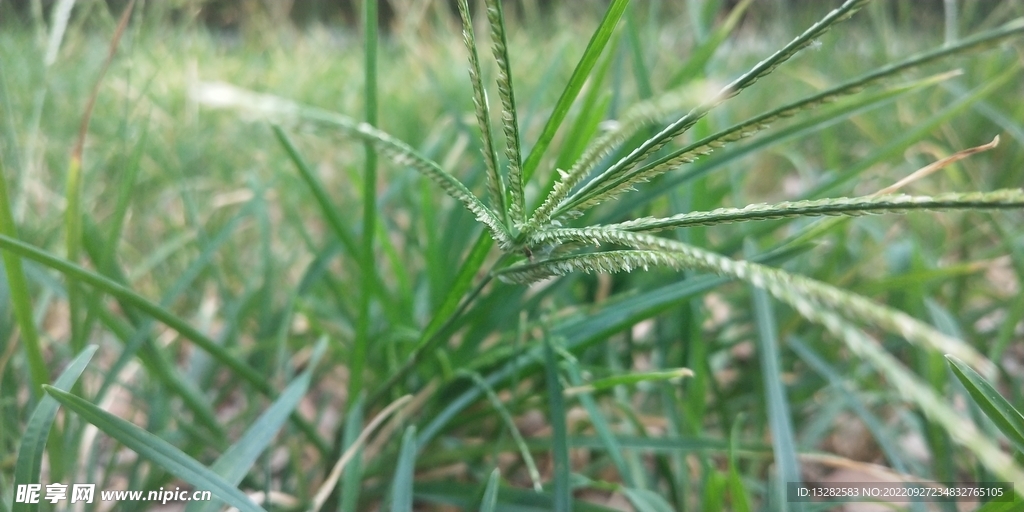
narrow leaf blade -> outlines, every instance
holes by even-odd
[[[22,437],[15,468],[15,489],[18,485],[39,483],[46,442],[59,407],[59,403],[47,394],[40,401],[31,416]],[[74,385],[97,350],[98,346],[90,345],[83,350],[67,367],[54,384],[55,388],[66,391]],[[39,509],[39,503],[26,503],[14,502],[12,512],[33,512]]]
[[[536,170],[545,151],[550,144],[573,103],[581,90],[587,78],[606,46],[618,22],[629,3],[629,0],[613,0],[600,24],[588,44],[581,58],[556,104],[537,142],[532,149],[523,166],[524,181],[528,181]]]
[[[31,299],[21,260],[16,255],[5,252],[2,256],[9,286],[12,304],[26,354],[32,386],[33,394],[37,396],[41,393],[41,386],[47,382],[47,374],[46,365],[43,357],[40,339],[33,316]],[[0,160],[0,235],[16,239],[17,231],[11,209],[11,203],[5,176],[5,171],[2,160]]]
[[[412,512],[413,495],[415,464],[417,454],[416,427],[412,425],[406,429],[401,446],[393,481],[391,512]]]
[[[552,453],[554,464],[553,504],[555,512],[568,512],[572,510],[572,497],[570,485],[569,448],[566,420],[566,412],[561,383],[558,378],[557,363],[554,351],[550,337],[544,336],[544,374],[548,394],[549,410],[549,420],[553,428]]]
[[[44,390],[58,402],[77,414],[86,421],[143,457],[194,486],[198,490],[209,490],[230,505],[247,512],[265,512],[262,508],[253,503],[248,497],[237,488],[177,448],[151,433],[127,421],[112,415],[78,396],[47,385]]]
[[[274,402],[245,432],[238,440],[220,456],[210,469],[230,483],[236,485],[241,481],[260,455],[265,451],[308,390],[315,364],[310,364],[304,372],[290,383]],[[186,510],[190,512],[212,511],[217,509],[218,505],[215,501],[197,501],[189,504]],[[322,339],[314,350],[314,354],[321,354],[326,347],[326,339]],[[314,360],[320,356],[315,355]]]
[[[954,374],[967,390],[974,401],[1012,443],[1019,452],[1024,453],[1024,416],[999,394],[997,390],[980,375],[958,358],[950,355],[945,356]]]
[[[481,503],[479,510],[482,512],[493,512],[496,510],[500,478],[500,468],[495,468],[492,472],[488,480]]]

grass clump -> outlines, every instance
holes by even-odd
[[[951,358],[957,377],[1021,383],[1008,364],[1024,309],[978,272],[996,268],[1020,283],[1019,239],[1021,132],[1006,94],[1022,70],[1011,51],[986,51],[1024,35],[1021,19],[985,27],[935,47],[836,82],[812,70],[841,52],[840,26],[861,10],[875,25],[893,22],[866,0],[846,0],[778,50],[736,74],[733,60],[750,60],[729,37],[750,2],[740,2],[717,26],[698,8],[689,63],[670,67],[651,39],[659,34],[657,7],[613,0],[584,45],[561,42],[581,58],[543,71],[523,65],[516,51],[553,54],[548,47],[531,48],[499,0],[474,5],[458,1],[463,49],[440,41],[426,62],[448,72],[447,57],[468,53],[468,91],[419,63],[441,109],[424,104],[409,75],[389,81],[388,60],[403,52],[385,44],[378,60],[375,10],[366,9],[362,92],[348,82],[339,86],[365,101],[362,122],[327,107],[317,79],[302,104],[281,80],[277,88],[195,80],[176,101],[236,136],[230,146],[261,158],[268,172],[252,172],[243,187],[231,174],[237,154],[217,160],[236,195],[212,195],[182,168],[164,182],[177,192],[181,219],[149,250],[126,216],[131,188],[155,154],[183,163],[206,159],[200,139],[165,146],[119,156],[132,165],[122,201],[108,217],[67,200],[66,259],[44,250],[55,238],[13,229],[18,215],[3,215],[0,239],[28,365],[14,368],[47,394],[26,398],[2,392],[15,418],[37,409],[25,433],[2,440],[20,450],[14,483],[40,481],[40,458],[50,456],[50,478],[80,474],[148,489],[185,482],[241,509],[410,509],[416,504],[480,509],[597,510],[628,505],[640,511],[725,506],[786,508],[785,483],[817,480],[841,467],[902,480],[1024,482],[1020,464],[979,414],[965,414],[958,399],[943,356]],[[33,312],[67,301],[69,348],[59,348],[60,334],[32,340]],[[841,441],[841,420],[852,414],[865,428],[867,449],[828,457],[819,452]],[[140,456],[133,471],[116,461],[117,448],[93,449],[83,441],[96,429]],[[80,353],[69,376],[50,387],[40,373],[44,350],[51,362]],[[110,412],[114,387],[125,389],[145,428]],[[206,111],[226,107],[273,126],[233,124]],[[38,450],[52,427],[78,456]],[[922,441],[931,458],[917,457],[887,440],[896,435]],[[763,195],[764,182],[789,184],[785,200],[750,199]],[[365,142],[365,157],[324,134]],[[54,399],[73,414],[53,428]],[[80,375],[87,364],[104,367],[107,377]],[[390,121],[390,99],[411,113]],[[156,105],[164,98],[148,90],[138,102]],[[486,24],[491,56],[476,34]],[[65,275],[68,285],[53,279],[45,268]],[[996,124],[1010,141],[991,138]]]

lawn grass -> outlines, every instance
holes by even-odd
[[[812,278],[909,314],[953,340],[862,315],[856,332],[762,290],[695,267],[602,274],[577,273],[527,286],[500,282],[514,259],[544,263],[546,246],[503,254],[470,212],[413,169],[374,155],[341,131],[312,123],[270,125],[258,114],[211,108],[210,84],[225,84],[368,121],[435,162],[482,198],[489,193],[486,153],[500,166],[521,159],[527,214],[587,147],[640,101],[655,100],[658,124],[689,111],[828,11],[824,8],[733,26],[725,8],[707,12],[636,2],[604,18],[608,46],[576,68],[604,14],[556,9],[543,21],[530,8],[503,12],[522,154],[506,156],[502,122],[492,122],[496,149],[481,144],[459,21],[437,6],[400,12],[395,31],[381,34],[373,73],[364,36],[356,28],[254,29],[222,34],[136,13],[105,76],[99,77],[119,17],[96,4],[73,18],[51,65],[35,27],[6,25],[0,31],[0,234],[5,265],[0,290],[0,511],[27,509],[14,502],[15,483],[97,483],[97,490],[207,489],[238,508],[352,510],[460,507],[487,510],[814,509],[783,501],[784,482],[913,478],[945,482],[990,481],[1021,474],[1017,438],[989,420],[935,346],[952,347],[1019,410],[1024,403],[1024,299],[1024,215],[1020,208],[827,219],[800,217],[669,229],[664,238]],[[1024,52],[1018,37],[990,49],[930,64],[794,118],[592,208],[570,224],[581,226],[767,202],[874,194],[928,164],[1000,137],[999,146],[957,161],[901,190],[916,195],[1019,188],[1024,181]],[[669,150],[893,62],[996,27],[1024,13],[1007,0],[984,14],[962,9],[954,32],[921,28],[875,3],[699,122]],[[477,12],[475,33],[493,120],[503,108],[485,15]],[[66,176],[84,109],[97,80],[100,84],[84,147],[79,190]],[[972,424],[998,448],[971,444],[949,426]],[[646,127],[623,143],[631,149],[655,134],[662,125]],[[936,407],[923,406],[919,384],[942,399]],[[890,365],[902,364],[916,380],[900,382]],[[1001,474],[985,461],[1011,459],[1017,460]]]

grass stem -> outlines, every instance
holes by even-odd
[[[365,367],[369,342],[370,308],[375,281],[374,248],[374,237],[376,221],[377,152],[372,143],[366,141],[365,148],[366,155],[362,196],[363,204],[363,223],[361,245],[361,289],[358,316],[356,320],[356,336],[350,365],[349,397],[358,397],[363,389],[363,372]],[[377,96],[377,63],[378,25],[377,0],[363,0],[363,18],[365,57],[365,82],[364,93],[366,101],[365,119],[367,124],[376,127],[378,114]]]

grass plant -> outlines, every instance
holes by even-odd
[[[283,30],[267,39],[242,31],[240,58],[200,33],[179,34],[142,14],[117,18],[97,2],[79,17],[112,34],[108,60],[78,59],[105,72],[62,85],[74,56],[97,46],[86,27],[66,27],[73,2],[63,2],[40,63],[18,56],[15,45],[36,49],[33,31],[0,33],[4,130],[0,172],[0,299],[12,305],[0,314],[0,445],[0,510],[38,510],[13,498],[18,485],[86,479],[104,489],[150,490],[182,485],[215,492],[215,502],[181,504],[188,510],[366,510],[371,509],[574,510],[805,509],[785,499],[786,482],[819,482],[826,474],[883,475],[893,481],[1008,481],[1022,486],[1020,349],[1024,140],[1019,92],[1024,14],[1012,1],[997,2],[986,19],[971,9],[947,9],[944,40],[928,45],[885,32],[897,21],[880,0],[845,0],[773,53],[744,47],[754,30],[739,23],[751,2],[688,1],[689,35],[682,39],[672,7],[612,0],[595,19],[570,19],[570,9],[554,9],[568,28],[541,36],[546,22],[492,0],[458,0],[456,17],[429,3],[401,7],[399,20],[419,20],[416,29],[380,36],[375,2],[362,2],[362,39]],[[59,141],[74,141],[70,170],[58,177]],[[335,55],[324,42],[364,47],[360,58]],[[50,112],[77,112],[82,128],[61,125]],[[84,109],[67,100],[96,83]],[[903,447],[920,442],[927,457]],[[184,48],[177,56],[159,36]],[[851,422],[868,433],[847,435]]]

